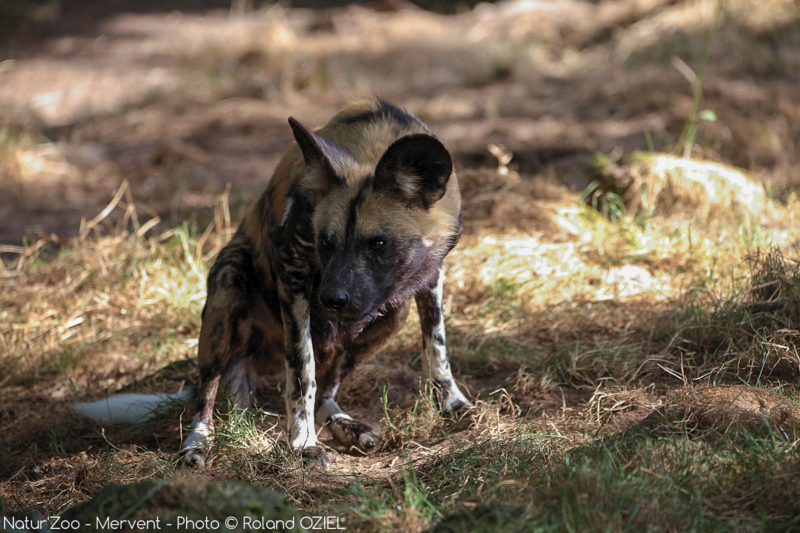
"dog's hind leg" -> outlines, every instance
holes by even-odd
[[[222,375],[218,373],[205,379],[199,395],[201,408],[194,417],[190,431],[184,442],[181,452],[184,462],[187,466],[198,467],[204,466],[213,437],[213,415],[216,396],[221,384],[223,389],[227,391],[235,409],[244,409],[253,405],[256,377],[251,368],[252,362],[250,358],[242,358],[234,361]]]
[[[267,328],[275,329],[273,316],[272,324],[266,320],[272,316],[259,291],[259,279],[254,270],[252,257],[248,243],[240,237],[235,237],[220,253],[208,276],[208,296],[202,315],[202,326],[198,343],[198,360],[201,376],[201,385],[197,398],[199,411],[194,418],[190,431],[181,449],[184,462],[191,466],[204,466],[212,439],[214,407],[217,393],[223,383],[237,406],[246,407],[250,402],[255,381],[251,374],[251,362],[265,351],[270,336]],[[274,356],[280,359],[280,351]]]
[[[213,435],[213,413],[216,396],[222,374],[217,373],[203,380],[203,384],[198,397],[201,404],[201,408],[194,417],[189,433],[184,442],[180,454],[184,463],[188,466],[195,467],[201,467],[205,466],[206,459]]]
[[[443,396],[440,402],[440,408],[446,412],[453,412],[473,406],[460,390],[453,377],[447,352],[444,319],[442,304],[443,275],[440,269],[436,280],[432,287],[417,294],[416,300],[422,331],[424,357],[426,373],[438,388]]]

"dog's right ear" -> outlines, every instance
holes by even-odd
[[[288,120],[296,141],[299,146],[306,164],[309,170],[301,181],[304,188],[308,190],[324,191],[332,186],[344,184],[348,168],[354,164],[352,155],[344,148],[332,141],[308,129],[291,116]]]

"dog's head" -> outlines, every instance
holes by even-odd
[[[461,232],[461,208],[457,180],[453,172],[452,158],[441,142],[431,135],[420,133],[403,136],[391,143],[374,165],[359,164],[347,149],[289,119],[306,164],[298,183],[300,190],[312,200],[314,233],[321,272],[317,298],[330,316],[339,320],[361,320],[406,300],[421,288],[433,282],[444,257],[455,244]]]

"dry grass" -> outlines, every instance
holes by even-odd
[[[669,370],[687,381],[709,378],[716,382],[742,379],[757,384],[769,377],[794,381],[800,373],[800,360],[796,345],[798,335],[798,289],[800,278],[797,259],[785,257],[779,248],[773,248],[766,252],[755,251],[744,258],[749,264],[751,272],[747,285],[732,288],[722,293],[710,291],[708,287],[698,287],[686,294],[684,306],[664,319],[664,323],[670,332],[666,350],[680,357],[681,369],[673,368]]]
[[[173,391],[196,384],[195,351],[208,266],[287,141],[286,114],[318,120],[353,96],[376,92],[407,105],[433,125],[455,154],[465,205],[465,236],[447,260],[446,312],[449,343],[456,375],[475,401],[475,410],[455,420],[442,417],[423,377],[416,315],[381,355],[361,367],[341,388],[342,406],[386,436],[385,447],[368,456],[349,454],[320,429],[334,462],[329,472],[304,464],[286,446],[279,379],[264,382],[254,411],[220,414],[214,461],[196,480],[239,479],[278,490],[301,512],[342,514],[350,530],[422,530],[452,520],[489,520],[497,530],[554,529],[792,529],[798,510],[797,397],[800,278],[796,245],[798,197],[790,185],[796,162],[796,54],[797,18],[788,1],[753,10],[753,2],[652,2],[580,3],[520,13],[503,4],[449,17],[407,9],[388,15],[359,7],[312,13],[277,7],[244,18],[119,16],[104,26],[110,35],[134,31],[150,36],[128,49],[139,61],[126,76],[154,60],[174,85],[151,79],[136,93],[109,90],[101,103],[46,106],[40,116],[56,139],[42,144],[43,127],[24,117],[0,130],[0,169],[10,196],[31,213],[58,214],[25,227],[11,225],[15,244],[0,247],[0,421],[0,502],[4,512],[34,509],[50,514],[95,496],[106,483],[181,477],[174,455],[191,414],[178,409],[145,426],[100,428],[72,416],[65,407],[70,401],[94,399],[122,390]],[[654,153],[634,156],[650,139],[659,151],[684,150],[678,138],[692,107],[691,78],[719,5],[722,9],[706,72],[702,107],[715,110],[717,121],[698,123],[692,161]],[[22,60],[6,81],[18,87],[37,66]],[[582,196],[585,185],[602,176],[621,180]],[[71,229],[22,244],[22,233]],[[42,212],[62,188],[62,203]],[[749,200],[726,185],[755,192]],[[68,134],[52,125],[72,121]],[[64,75],[64,64],[43,62]]]
[[[376,505],[389,505],[399,489],[411,508],[364,524],[421,529],[439,519],[441,504],[429,500],[452,489],[437,457],[459,462],[466,442],[480,443],[473,461],[488,451],[532,461],[530,443],[547,442],[547,465],[568,448],[589,442],[586,437],[624,429],[665,405],[694,409],[682,395],[665,397],[663,390],[699,380],[709,383],[743,380],[758,386],[796,375],[797,263],[776,249],[759,254],[752,237],[730,240],[741,228],[680,218],[652,219],[645,228],[628,219],[610,223],[582,204],[579,196],[553,184],[544,185],[487,169],[464,173],[468,235],[448,261],[448,311],[451,346],[460,377],[476,399],[476,410],[456,421],[439,416],[433,391],[426,391],[418,362],[402,371],[393,367],[417,349],[417,321],[412,319],[396,341],[342,390],[346,407],[385,430],[386,448],[366,458],[337,454],[331,472],[308,471],[285,447],[277,381],[268,383],[262,403],[267,410],[227,415],[220,420],[215,462],[205,474],[211,478],[239,478],[280,489],[301,509],[317,509],[321,498],[331,498],[326,510],[351,505],[352,476],[385,487]],[[216,222],[201,233],[186,227],[159,232],[156,225],[137,227],[131,201],[120,200],[105,214],[127,213],[127,227],[96,228],[55,251],[45,239],[20,250],[17,260],[7,262],[2,289],[6,381],[2,401],[15,414],[6,430],[4,503],[10,509],[40,508],[51,511],[94,494],[108,479],[122,482],[175,476],[173,457],[188,415],[165,415],[156,426],[101,431],[81,421],[64,427],[65,402],[102,396],[120,390],[176,390],[196,381],[196,370],[182,361],[192,357],[204,293],[204,270],[231,230],[224,198],[219,199]],[[729,429],[724,408],[696,407],[698,415],[674,415],[681,424]],[[500,205],[511,189],[532,201],[515,203],[507,213],[492,211],[483,224],[470,218],[488,205]],[[779,398],[780,408],[758,411],[785,433],[794,419],[787,400]],[[510,486],[498,485],[482,497],[503,499],[516,482],[526,491],[542,489],[509,473]],[[793,225],[792,214],[771,204],[771,223],[779,236]],[[26,452],[22,443],[45,435],[49,446],[35,453]],[[632,266],[648,275],[637,281],[611,274]],[[673,232],[682,225],[692,228],[692,244],[683,243]],[[426,481],[444,475],[437,493]],[[665,242],[669,251],[651,243]]]

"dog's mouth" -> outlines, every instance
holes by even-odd
[[[332,309],[320,304],[320,309],[325,317],[330,320],[343,323],[356,323],[371,319],[377,312],[375,306],[371,305],[365,308],[359,307],[349,304],[339,309]]]
[[[365,312],[355,309],[348,310],[348,309],[337,310],[335,311],[323,308],[325,315],[330,319],[339,322],[346,322],[346,323],[363,321],[371,316],[371,312]]]

